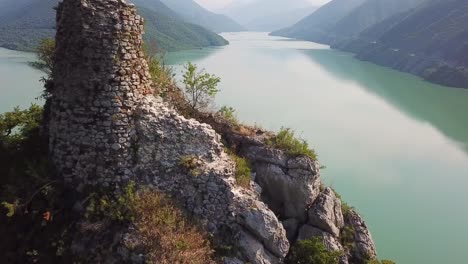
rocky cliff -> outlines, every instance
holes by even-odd
[[[236,250],[236,255],[224,259],[224,263],[282,263],[291,247],[298,240],[321,236],[329,251],[343,250],[342,263],[361,263],[376,257],[375,245],[362,218],[354,211],[343,213],[341,202],[330,188],[322,187],[318,162],[306,157],[294,156],[265,144],[264,138],[268,133],[260,132],[253,136],[243,136],[229,130],[229,126],[212,118],[210,125],[191,119],[186,119],[159,98],[152,95],[152,85],[142,50],[143,19],[138,15],[134,6],[122,0],[64,0],[57,9],[57,46],[53,71],[54,86],[50,100],[49,137],[51,161],[67,185],[78,193],[83,193],[91,187],[123,186],[132,180],[140,188],[149,188],[167,193],[179,201],[183,206],[215,240],[232,244]],[[104,231],[89,232],[90,228],[79,229],[74,236],[72,249],[76,255],[86,255],[89,261],[111,263],[145,263],[145,255],[124,242],[132,232],[132,226],[120,226]],[[255,177],[249,188],[238,186],[235,180],[235,164],[225,152],[225,145],[252,162]],[[180,164],[189,157],[193,162],[193,167],[188,169]],[[80,201],[76,201],[75,208],[78,213],[83,210],[80,206]],[[353,231],[344,239],[343,233],[345,229]]]

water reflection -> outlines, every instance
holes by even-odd
[[[302,50],[302,52],[328,72],[338,78],[359,83],[359,86],[371,93],[376,94],[402,111],[421,121],[430,123],[445,135],[458,142],[460,147],[468,153],[468,122],[465,122],[468,111],[468,104],[466,100],[468,96],[468,90],[456,89],[440,86],[423,81],[418,78],[408,74],[404,74],[367,63],[342,57],[350,57],[352,55],[335,51],[325,50]]]

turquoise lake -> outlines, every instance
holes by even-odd
[[[411,75],[357,60],[350,54],[332,50],[323,45],[268,36],[264,33],[225,33],[224,37],[230,41],[230,46],[169,53],[165,56],[168,64],[173,65],[176,73],[180,75],[183,63],[190,61],[221,77],[220,92],[216,98],[217,107],[225,105],[235,107],[239,120],[251,124],[257,124],[268,129],[279,130],[282,126],[293,128],[316,149],[320,160],[327,168],[321,172],[325,182],[333,187],[364,216],[376,242],[380,258],[392,259],[401,264],[464,264],[468,258],[468,203],[468,90],[450,88],[431,84]],[[40,73],[30,68],[26,62],[34,60],[34,55],[0,49],[0,112],[9,110],[16,105],[27,107],[40,93]]]

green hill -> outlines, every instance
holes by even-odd
[[[433,82],[450,86],[461,87],[468,87],[468,18],[468,1],[464,0],[355,0],[348,1],[341,0],[334,0],[318,10],[292,27],[274,32],[271,34],[317,42],[330,45],[334,48],[356,53],[358,58],[421,76]]]
[[[345,17],[357,7],[361,5],[366,0],[333,0],[320,8],[310,15],[300,21],[291,27],[272,32],[271,35],[281,36],[312,41],[320,43],[328,43],[330,38],[335,35],[329,35],[331,31],[338,21],[339,21]]]
[[[32,51],[38,44],[41,39],[46,38],[52,38],[55,33],[55,12],[54,7],[57,6],[58,0],[6,0],[10,3],[8,12],[0,11],[0,46],[11,49],[28,51]],[[219,46],[228,44],[228,42],[220,36],[197,25],[187,23],[174,12],[158,0],[152,0],[154,10],[144,8],[140,8],[140,12],[146,20],[146,29],[145,41],[152,50],[157,50],[172,51],[186,49],[191,49],[212,46]],[[1,6],[7,7],[3,1]]]
[[[354,48],[358,58],[370,61],[421,76],[433,82],[451,86],[468,88],[468,27],[468,2],[464,0],[433,0],[410,12],[398,15],[368,30],[359,40],[364,43],[358,48]],[[376,35],[375,30],[386,29],[383,33]],[[371,36],[377,36],[373,40]]]
[[[230,18],[224,15],[214,13],[207,10],[192,0],[161,0],[162,4],[163,3],[178,14],[186,21],[203,27],[218,33],[223,32],[232,32],[245,31],[246,29]],[[150,6],[154,0],[138,0],[142,7],[146,7],[152,9]],[[147,4],[143,4],[144,1]]]

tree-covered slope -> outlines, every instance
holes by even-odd
[[[200,26],[188,23],[183,21],[175,14],[161,3],[161,6],[155,11],[142,7],[138,8],[140,14],[144,17],[146,22],[145,27],[145,34],[144,36],[147,47],[152,51],[156,51],[160,50],[171,51],[198,48],[212,46],[218,46],[227,45],[228,43],[225,39],[213,32],[207,30]]]
[[[333,29],[333,34],[343,37],[355,36],[359,34],[370,27],[395,15],[409,10],[412,8],[416,7],[427,0],[368,0],[356,8],[350,13],[336,24]]]
[[[320,8],[310,15],[300,21],[291,27],[272,32],[272,35],[282,36],[313,41],[323,43],[328,42],[331,30],[335,26],[337,22],[344,18],[356,8],[362,4],[366,0],[333,0]]]
[[[9,4],[8,6],[8,12],[0,12],[0,46],[12,49],[21,50],[31,50],[38,44],[41,39],[53,37],[55,33],[55,12],[54,7],[57,6],[58,0],[23,0],[16,2],[16,0],[2,0]]]
[[[367,60],[419,75],[431,81],[451,86],[468,88],[468,2],[464,0],[432,0],[413,11],[398,15],[370,29],[358,39],[362,43],[357,47],[353,45],[359,59]],[[379,29],[387,29],[382,34],[374,34]],[[372,39],[372,35],[377,37]]]
[[[46,38],[52,38],[55,33],[55,12],[54,7],[58,5],[59,0],[22,0],[16,4],[14,4],[16,0],[6,0],[9,4],[9,12],[0,12],[0,46],[12,49],[31,51],[36,47],[41,39]],[[145,41],[152,50],[160,50],[169,51],[198,48],[202,47],[226,45],[228,42],[218,35],[197,25],[187,23],[174,12],[158,0],[152,0],[154,9],[141,8],[141,12],[146,21],[146,30]]]
[[[223,32],[232,32],[243,31],[246,29],[240,25],[236,22],[230,18],[224,15],[220,14],[216,14],[207,10],[192,0],[162,0],[160,1],[169,7],[169,8],[173,10],[178,14],[186,21],[203,27],[218,33]],[[140,6],[148,8],[153,9],[154,0],[138,0]]]

